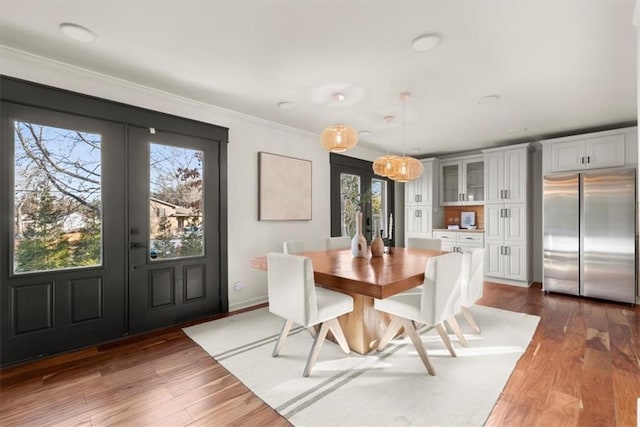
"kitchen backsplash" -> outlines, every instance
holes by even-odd
[[[461,217],[461,212],[475,212],[475,224],[478,229],[484,229],[484,205],[478,205],[476,206],[448,206],[444,207],[444,217],[442,227],[438,227],[437,224],[434,224],[434,228],[447,228],[448,225],[460,225]]]

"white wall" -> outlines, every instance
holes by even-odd
[[[0,73],[5,75],[167,113],[229,128],[228,163],[228,249],[229,309],[233,310],[266,301],[266,272],[249,268],[250,257],[265,255],[268,251],[281,251],[283,240],[310,239],[330,235],[329,187],[330,177],[329,154],[320,147],[319,136],[177,96],[171,94],[14,50],[0,48]],[[312,160],[312,221],[258,221],[258,151],[264,151]],[[371,161],[381,153],[357,146],[349,155]],[[233,284],[238,281],[244,282],[242,290],[235,290]]]

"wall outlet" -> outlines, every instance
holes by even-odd
[[[241,281],[239,281],[234,283],[234,288],[237,292],[238,291],[242,289],[243,289],[244,285],[245,284]]]

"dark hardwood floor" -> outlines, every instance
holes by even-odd
[[[276,426],[289,424],[182,333],[180,326],[168,329],[0,370],[0,425],[62,425],[85,426],[108,425],[263,425]],[[527,289],[487,283],[480,304],[541,316],[540,325],[529,347],[517,365],[486,425],[523,426],[549,425],[586,426],[599,425],[636,426],[636,402],[640,394],[640,308],[617,304],[541,293],[539,284]]]

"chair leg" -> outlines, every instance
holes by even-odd
[[[350,349],[343,331],[337,318],[329,320],[329,328],[333,334],[333,335],[343,351],[347,354],[349,354],[351,350]]]
[[[455,316],[451,316],[450,318],[446,320],[452,330],[458,339],[458,340],[462,346],[466,347],[470,346],[469,345],[466,339],[463,334],[459,324],[456,319]]]
[[[450,339],[447,333],[443,324],[443,322],[441,322],[436,325],[435,324],[435,328],[441,337],[442,340],[449,351],[449,352],[453,357],[457,357],[457,355],[454,349]]]
[[[471,327],[477,334],[481,334],[481,331],[479,327],[473,318],[471,313],[468,307],[462,306],[461,308],[461,312],[467,322]]]
[[[313,338],[315,338],[317,334],[317,330],[316,330],[315,326],[309,326],[311,327],[307,327],[307,330]]]
[[[277,341],[273,351],[272,356],[275,357],[278,355],[281,348],[293,324],[293,320],[285,320],[285,322],[282,328],[281,333]]]
[[[413,324],[411,320],[405,319],[400,319],[400,324],[404,327],[405,331],[411,340],[429,374],[431,375],[435,375],[435,370],[430,361],[425,347]]]
[[[306,365],[303,374],[304,377],[308,377],[322,346],[329,329],[329,321],[323,323],[314,341],[314,343],[310,351]]]
[[[401,323],[400,319],[395,316],[393,316],[391,321],[387,328],[384,332],[380,339],[377,347],[377,351],[381,351],[397,333],[401,327]]]

